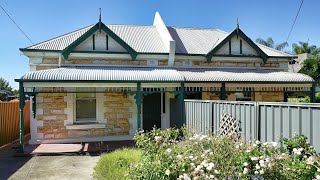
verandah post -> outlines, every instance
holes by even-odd
[[[220,100],[226,100],[226,90],[225,83],[222,83],[221,85],[220,96]]]
[[[141,93],[141,84],[139,81],[137,84],[136,98],[137,112],[137,129],[140,130],[141,128],[141,100],[142,102]]]
[[[185,108],[184,104],[185,105],[184,101],[185,93],[184,83],[181,83],[180,91],[179,95],[180,99],[181,115],[181,125],[184,125],[185,123]]]
[[[18,152],[23,153],[24,151],[24,112],[23,114],[25,103],[25,95],[24,91],[23,82],[19,82],[19,103],[20,119],[20,141],[19,148]]]

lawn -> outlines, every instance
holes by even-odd
[[[129,173],[128,171],[131,164],[134,163],[138,162],[141,156],[142,152],[142,150],[138,149],[133,149],[123,148],[125,149],[120,149],[110,153],[103,154],[94,169],[94,173],[93,175],[95,179],[110,179],[114,180],[121,179],[121,180],[126,178],[123,178]]]

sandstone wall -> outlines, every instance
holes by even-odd
[[[218,93],[215,94],[207,92],[202,92],[202,100],[220,100],[220,96],[219,98],[220,94]]]
[[[37,127],[36,131],[37,138],[44,139],[66,138],[89,137],[109,136],[118,135],[130,135],[132,129],[133,119],[133,113],[135,104],[132,100],[131,96],[124,97],[121,93],[101,93],[97,93],[97,119],[98,123],[105,124],[106,128],[89,128],[73,129],[67,128],[67,126],[74,125],[74,101],[72,93],[39,93],[36,98],[36,103],[37,113],[35,121]]]
[[[284,93],[282,92],[256,92],[255,95],[255,101],[273,102],[283,102],[284,100]]]

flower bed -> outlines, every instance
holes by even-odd
[[[185,130],[174,129],[162,130],[158,129],[154,129],[147,133],[141,132],[137,133],[134,139],[138,147],[142,149],[143,153],[139,162],[132,165],[129,170],[128,179],[221,179],[225,178],[236,179],[250,179],[256,177],[262,177],[266,179],[320,179],[320,159],[313,147],[309,145],[303,135],[298,135],[291,139],[282,139],[279,144],[275,142],[262,143],[258,141],[248,143],[236,141],[233,137],[223,136],[188,134]],[[284,145],[281,148],[280,144]]]

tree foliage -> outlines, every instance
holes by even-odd
[[[311,58],[303,61],[302,67],[299,71],[299,73],[302,73],[308,75],[313,78],[313,79],[319,83],[320,81],[320,58]]]
[[[12,92],[12,87],[10,86],[8,81],[3,78],[0,77],[0,90],[4,90]]]
[[[265,46],[273,48],[280,51],[284,50],[284,48],[288,46],[288,43],[286,42],[284,42],[277,44],[276,45],[271,37],[267,38],[266,40],[261,38],[256,39],[256,42],[260,44],[265,45]]]
[[[8,81],[3,78],[0,77],[0,101],[7,101],[8,99],[8,95],[11,95],[12,93],[12,87],[10,86]]]
[[[309,43],[307,42],[303,42],[299,41],[299,44],[293,43],[292,46],[293,50],[295,53],[296,54],[301,54],[306,53],[310,54],[315,55],[319,54],[320,50],[316,45],[309,45]]]

